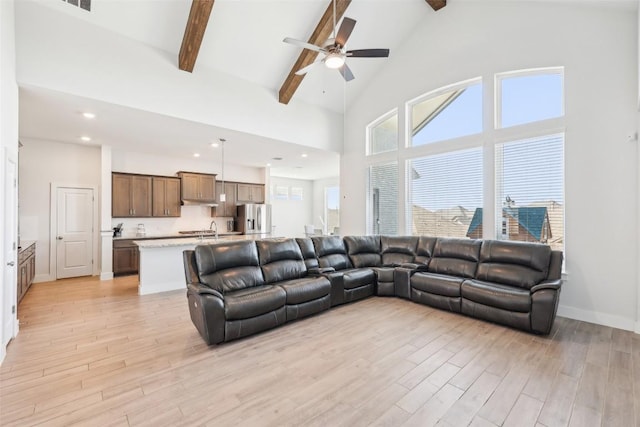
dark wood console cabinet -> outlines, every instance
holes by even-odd
[[[17,301],[19,303],[26,293],[33,282],[35,274],[35,257],[36,243],[34,242],[21,248],[18,254],[18,267],[17,290]]]

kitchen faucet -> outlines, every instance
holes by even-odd
[[[218,233],[217,222],[216,224],[215,220],[212,220],[210,224],[209,230],[213,230],[214,232],[215,240],[219,239],[218,238]],[[214,228],[214,224],[215,226],[215,231]]]

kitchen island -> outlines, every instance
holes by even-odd
[[[144,240],[133,241],[139,247],[139,279],[138,294],[143,295],[180,289],[186,289],[185,272],[183,262],[183,250],[193,250],[197,245],[221,243],[238,240],[256,240],[272,236],[262,234],[252,235],[235,235],[220,237],[216,240],[213,236],[202,238],[197,237]]]

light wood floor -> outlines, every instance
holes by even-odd
[[[205,346],[190,321],[184,290],[141,297],[136,295],[136,276],[101,282],[94,278],[33,285],[19,307],[20,334],[9,346],[7,356],[0,369],[0,426],[77,425],[95,426],[270,425],[358,426],[362,425],[453,426],[640,426],[640,337],[628,332],[558,317],[550,337],[539,337],[394,298],[374,298],[344,306],[249,338],[214,347]]]

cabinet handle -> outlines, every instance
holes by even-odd
[[[15,262],[13,261],[9,261],[11,262],[7,262],[7,266],[14,266],[15,264]]]

